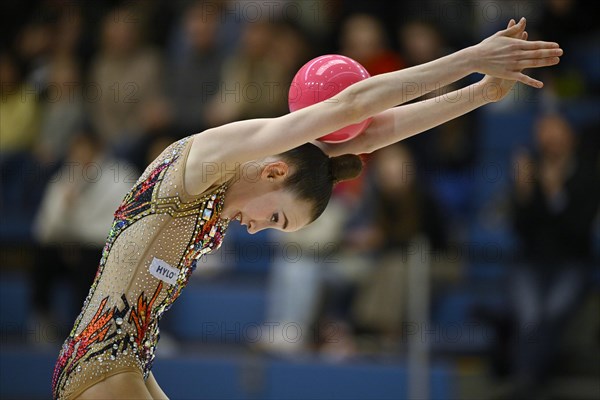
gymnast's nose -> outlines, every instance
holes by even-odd
[[[248,233],[253,234],[254,234],[261,231],[262,230],[266,229],[266,225],[261,223],[254,220],[252,220],[248,222],[247,229]]]

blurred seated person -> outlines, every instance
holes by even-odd
[[[72,310],[62,310],[68,314],[61,316],[69,320],[76,315],[78,305],[82,303],[86,295],[97,268],[105,240],[113,218],[113,213],[138,176],[138,172],[127,163],[108,156],[98,136],[88,127],[83,127],[72,139],[63,165],[51,179],[46,189],[33,226],[33,236],[41,246],[40,257],[33,270],[33,301],[38,323],[44,323],[61,319],[59,314],[57,319],[52,318],[52,285],[58,277],[64,276],[73,286]]]
[[[418,236],[422,236],[429,241],[431,248],[436,249],[443,247],[445,240],[445,229],[438,205],[425,187],[421,185],[417,179],[416,165],[409,149],[403,144],[395,144],[375,152],[370,163],[370,173],[362,203],[345,239],[346,257],[350,259],[355,258],[366,257],[370,259],[370,271],[358,285],[358,289],[350,303],[350,317],[356,328],[364,332],[379,335],[381,339],[397,340],[400,333],[406,292],[407,253],[414,251],[410,247]]]
[[[353,249],[371,252],[377,255],[389,250],[406,249],[414,237],[419,234],[427,236],[436,248],[444,243],[444,228],[438,206],[426,187],[422,186],[417,179],[417,166],[408,147],[403,144],[395,144],[375,152],[371,160],[369,181],[366,185],[366,195],[363,199],[361,210],[357,213],[356,228],[352,229],[346,239]]]
[[[510,293],[513,302],[516,327],[512,369],[515,377],[517,395],[531,398],[546,380],[555,360],[561,336],[569,316],[573,315],[584,296],[591,272],[593,253],[592,246],[594,221],[600,210],[600,173],[599,169],[600,151],[578,148],[578,137],[567,120],[560,114],[540,116],[535,126],[535,152],[531,155],[522,151],[515,158],[515,179],[512,198],[513,220],[514,229],[521,243],[519,262],[512,271]]]
[[[132,160],[137,154],[138,146],[148,128],[148,124],[156,124],[156,119],[167,119],[169,112],[163,93],[163,61],[161,53],[145,43],[143,24],[140,11],[130,4],[112,9],[101,21],[100,48],[90,64],[90,80],[98,93],[97,98],[87,100],[89,111],[95,127],[103,141],[117,154]]]

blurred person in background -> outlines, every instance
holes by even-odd
[[[55,9],[50,6],[40,6],[37,10],[36,14],[26,26],[21,29],[15,41],[18,54],[28,65],[21,72],[28,85],[22,93],[23,100],[28,96],[37,97],[40,111],[39,130],[39,139],[32,148],[38,161],[45,167],[50,163],[56,163],[63,157],[74,129],[81,124],[84,112],[81,95],[81,73],[76,51],[81,37],[82,25],[81,15],[75,5],[61,9]],[[7,109],[4,118],[10,118],[11,110]],[[30,119],[31,123],[35,121],[34,117]],[[23,139],[28,135],[21,135]]]
[[[453,238],[459,242],[463,237],[471,204],[472,192],[472,182],[469,177],[476,158],[477,141],[476,122],[476,114],[467,114],[432,129],[429,135],[421,135],[406,142],[413,151],[421,172],[421,178],[427,181],[443,208],[444,213],[450,217],[457,233]],[[413,19],[401,25],[397,32],[402,55],[410,66],[431,61],[451,51],[439,26],[427,20]],[[461,85],[461,81],[443,88],[437,87],[429,94],[430,97],[450,92]],[[449,96],[442,101],[456,101]]]
[[[83,23],[79,8],[76,4],[64,5],[41,3],[31,5],[31,14],[27,21],[12,38],[5,38],[15,49],[14,53],[20,61],[18,74],[23,83],[19,89],[20,95],[19,109],[13,109],[10,105],[2,104],[2,124],[13,126],[4,126],[2,137],[2,151],[10,149],[13,136],[26,146],[2,165],[3,190],[2,197],[7,213],[2,210],[3,217],[10,222],[9,233],[30,241],[31,224],[48,180],[56,171],[64,157],[72,135],[82,122],[84,115],[79,51],[83,29]],[[34,115],[22,115],[23,107],[37,110]],[[26,128],[14,126],[15,119],[20,119]],[[13,89],[11,85],[3,83],[3,88],[9,93]]]
[[[447,44],[440,26],[426,19],[415,18],[400,23],[396,31],[400,54],[407,67],[413,66],[429,62],[452,52],[452,50]],[[412,147],[418,162],[425,161],[421,155],[429,146],[429,141],[438,139],[429,137],[433,135],[426,135],[411,139],[408,143]],[[424,98],[432,98],[451,91],[460,85],[453,83],[445,87],[438,87],[427,88],[428,93]],[[407,89],[411,89],[411,82],[407,82]]]
[[[60,163],[66,155],[73,137],[83,124],[85,117],[84,103],[81,94],[82,82],[79,67],[75,59],[64,57],[57,57],[50,65],[49,77],[41,106],[42,112],[39,142],[36,143],[35,150],[38,160],[44,167]]]
[[[446,47],[442,34],[438,25],[426,20],[414,19],[400,24],[397,32],[400,49],[400,54],[408,66],[418,65],[440,57],[450,52]]]
[[[273,45],[277,40],[275,23],[267,20],[257,22],[246,23],[243,28],[238,49],[231,56],[226,59],[224,64],[218,93],[212,98],[208,113],[210,126],[216,126],[238,120],[262,117],[274,117],[288,112],[287,93],[294,72],[288,70],[285,63],[280,63],[273,50]]]
[[[73,3],[67,6],[47,3],[38,5],[31,20],[20,32],[15,43],[20,55],[29,63],[29,69],[27,79],[40,93],[47,89],[48,85],[52,83],[53,65],[57,59],[62,60],[69,59],[78,64],[82,60],[79,60],[84,30],[83,19],[80,8],[77,4]]]
[[[220,45],[219,37],[219,12],[209,12],[212,8],[206,6],[205,1],[194,1],[185,8],[178,26],[173,30],[171,43],[168,53],[172,53],[166,64],[167,72],[166,81],[168,98],[171,103],[174,133],[181,137],[192,132],[199,132],[210,127],[207,106],[218,91],[222,83],[221,76],[221,70],[226,53]],[[215,7],[218,3],[211,3]]]
[[[446,40],[445,34],[440,25],[426,18],[420,18],[416,17],[399,23],[396,32],[400,55],[407,67],[418,65],[431,61],[455,51]],[[464,78],[460,81],[454,82],[447,86],[437,86],[427,89],[429,93],[424,98],[430,98],[438,96],[444,93],[450,92],[463,84],[468,82],[468,78]]]
[[[24,80],[26,69],[24,64],[15,53],[7,49],[1,49],[0,54],[0,169],[2,189],[0,191],[0,216],[5,221],[12,221],[15,216],[27,218],[35,206],[40,182],[31,153],[35,142],[39,135],[40,109],[38,92]],[[19,231],[18,227],[14,227],[15,231]]]
[[[42,102],[42,115],[40,131],[40,139],[36,146],[35,152],[38,160],[44,166],[62,161],[71,142],[71,138],[79,127],[83,124],[85,116],[84,104],[82,94],[83,75],[79,58],[78,48],[82,39],[83,27],[83,20],[79,8],[74,4],[58,12],[54,22],[51,37],[51,47],[43,70],[38,72],[36,80],[39,84]]]
[[[51,61],[55,47],[56,17],[55,13],[46,8],[40,7],[36,13],[19,32],[14,42],[14,46],[20,59],[22,59],[27,65],[26,75],[23,77],[27,82],[38,94],[44,90],[48,77],[48,66]]]
[[[80,125],[69,142],[66,156],[61,167],[51,179],[43,196],[41,204],[34,222],[33,235],[41,247],[39,261],[35,263],[32,271],[34,318],[33,323],[47,324],[61,320],[53,311],[52,295],[55,283],[60,278],[67,278],[73,287],[74,298],[69,304],[79,304],[84,299],[97,268],[97,261],[106,238],[106,234],[111,222],[114,210],[139,173],[125,162],[109,156],[99,137],[89,126]],[[70,321],[79,310],[75,308],[63,311]]]
[[[446,229],[439,204],[418,179],[418,169],[409,148],[403,144],[396,144],[375,152],[372,158],[370,178],[357,213],[358,218],[354,221],[353,226],[347,233],[345,239],[350,254],[367,255],[371,259],[372,269],[370,274],[361,284],[352,305],[353,318],[358,329],[364,333],[374,334],[379,338],[377,346],[397,346],[400,342],[401,325],[404,320],[407,288],[407,255],[414,240],[419,236],[426,238],[432,249],[439,250],[445,245]]]
[[[374,16],[366,14],[353,14],[346,19],[343,23],[340,38],[340,53],[349,57],[355,60],[365,67],[371,76],[404,68],[405,64],[400,55],[391,49],[382,22]]]
[[[77,59],[81,56],[80,52],[84,37],[84,32],[85,20],[82,14],[81,5],[74,3],[69,3],[69,5],[61,9],[57,18],[53,42],[53,56],[60,58],[73,58]]]
[[[339,38],[340,46],[339,53],[347,56],[357,61],[364,66],[371,76],[377,75],[405,68],[405,63],[399,55],[391,49],[385,28],[381,20],[369,14],[356,13],[348,16],[343,22]],[[361,195],[364,179],[364,174],[363,177],[344,183],[336,188],[336,194],[343,195],[349,206],[356,206]]]
[[[156,119],[163,114],[167,114],[166,105],[162,97],[162,59],[158,52],[144,44],[142,20],[131,7],[117,7],[109,12],[103,19],[101,30],[101,48],[92,62],[89,82],[86,86],[86,94],[89,111],[99,135],[112,151],[126,159],[132,159],[137,156],[136,147],[142,139],[148,114]]]
[[[510,292],[516,322],[514,344],[512,352],[515,393],[520,398],[532,398],[537,395],[547,382],[559,352],[562,334],[567,323],[585,297],[590,280],[593,261],[592,242],[594,221],[600,211],[600,149],[590,152],[578,147],[579,136],[564,116],[556,113],[539,117],[534,128],[535,152],[531,155],[524,151],[519,152],[515,158],[515,178],[513,192],[513,224],[521,244],[520,262],[512,269]]]
[[[309,228],[286,239],[300,245],[306,257],[290,265],[286,265],[285,260],[275,263],[272,276],[271,320],[282,321],[300,321],[304,331],[308,333],[300,345],[286,342],[276,343],[271,348],[276,350],[291,351],[307,350],[313,347],[322,355],[336,359],[343,359],[353,356],[359,351],[355,338],[355,328],[351,313],[351,305],[356,288],[368,273],[369,264],[364,258],[348,256],[345,249],[337,244],[344,237],[343,230],[353,209],[360,206],[363,192],[364,176],[336,185],[329,207],[319,221]],[[403,60],[390,48],[382,22],[370,14],[356,13],[348,16],[343,22],[339,38],[340,47],[337,53],[350,57],[363,65],[372,76],[404,68]],[[276,42],[289,51],[295,43],[285,43],[278,34]],[[288,70],[297,71],[301,63]],[[296,282],[306,282],[299,287]],[[281,60],[283,55],[275,58]],[[369,168],[368,162],[364,167]]]
[[[0,54],[0,102],[2,109],[2,118],[0,118],[0,160],[6,160],[7,156],[17,153],[31,151],[35,140],[38,136],[39,130],[39,97],[35,89],[24,80],[25,69],[20,60],[15,53],[8,50],[2,50]]]
[[[288,94],[286,91],[289,87],[294,75],[301,67],[306,62],[314,55],[313,45],[307,33],[297,23],[282,20],[274,23],[274,40],[271,47],[272,58],[278,61],[285,75],[285,81],[281,83],[286,99]]]

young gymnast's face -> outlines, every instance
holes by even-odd
[[[293,232],[307,225],[310,221],[309,216],[311,207],[308,202],[296,199],[294,195],[285,189],[278,189],[258,196],[246,202],[234,217],[238,219],[241,224],[246,226],[249,233],[253,234],[264,229],[271,228],[287,232]]]
[[[231,186],[226,196],[222,216],[231,220],[236,220],[246,227],[250,234],[269,228],[276,229],[287,232],[293,232],[311,223],[312,204],[305,200],[300,199],[282,185],[289,171],[287,164],[279,161],[267,165],[261,173],[259,178],[252,180],[241,179]]]

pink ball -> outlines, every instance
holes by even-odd
[[[288,97],[289,110],[292,112],[328,99],[355,83],[371,76],[364,67],[354,60],[345,56],[332,54],[317,57],[306,63],[296,74],[291,84]],[[369,118],[359,123],[350,125],[319,138],[322,142],[339,143],[352,139],[364,131],[373,118]]]

